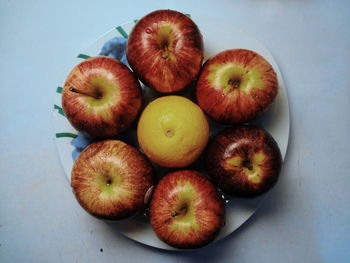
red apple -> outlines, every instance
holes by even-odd
[[[273,102],[278,92],[278,84],[276,74],[269,62],[261,56],[253,51],[242,49],[230,49],[222,52],[208,59],[203,66],[196,87],[196,97],[199,105],[211,118],[218,122],[225,124],[233,124],[251,121],[264,113]]]
[[[206,245],[215,239],[224,223],[224,218],[225,210],[223,200],[214,184],[200,173],[196,171],[188,170],[180,170],[168,174],[159,181],[154,191],[150,206],[150,222],[155,232],[160,239],[171,246],[179,248],[198,248]]]
[[[263,129],[250,125],[241,125],[230,128],[227,128],[217,135],[209,145],[205,153],[205,164],[207,172],[221,190],[232,196],[243,197],[254,197],[263,194],[273,187],[278,179],[281,168],[282,162],[281,154],[278,145],[271,135]]]
[[[100,219],[117,220],[123,219],[131,216],[144,207],[144,199],[148,189],[154,184],[153,169],[149,162],[141,153],[131,146],[119,140],[106,140],[97,142],[91,144],[81,152],[73,166],[71,177],[71,186],[76,197],[81,206],[90,214]]]
[[[181,90],[196,78],[200,70],[203,59],[203,45],[202,36],[196,24],[190,18],[183,14],[172,10],[157,10],[143,17],[134,27],[129,37],[127,44],[127,59],[132,69],[144,84],[162,93],[169,93]]]
[[[141,106],[141,89],[139,83],[133,74],[124,64],[113,58],[100,56],[87,59],[75,66],[68,76],[65,82],[62,97],[62,105],[65,113],[72,126],[79,131],[89,136],[96,138],[105,138],[112,137],[125,130],[130,126],[136,117]]]

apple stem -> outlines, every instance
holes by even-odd
[[[82,91],[71,86],[70,88],[69,86],[69,91],[70,91],[80,94],[95,98],[96,99],[100,99],[101,97],[101,95],[99,94],[94,93],[86,91]]]
[[[168,47],[169,46],[165,45],[161,48],[163,49],[161,57],[164,59],[167,59],[169,56],[169,52]]]
[[[247,168],[249,169],[247,170],[253,170],[253,166],[251,162],[249,160],[245,160],[243,163],[243,166]]]
[[[234,88],[239,88],[240,84],[240,80],[236,79],[230,79],[228,82],[228,84],[232,86]]]
[[[173,211],[171,214],[172,218],[173,217],[184,214],[186,213],[188,209],[186,205],[183,206],[178,210]]]
[[[178,216],[180,214],[176,211],[173,211],[171,214],[172,217]]]

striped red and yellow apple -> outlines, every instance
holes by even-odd
[[[207,60],[203,66],[196,87],[196,97],[199,105],[203,110],[207,114],[217,122],[225,124],[234,124],[248,122],[259,117],[267,110],[274,100],[278,91],[278,85],[277,76],[271,65],[265,58],[253,51],[244,49],[233,49],[223,51]]]
[[[72,69],[65,82],[62,95],[62,107],[67,118],[73,127],[80,132],[94,138],[109,138],[115,136],[129,128],[136,117],[141,106],[141,89],[138,81],[131,71],[123,64],[114,58],[100,56],[87,59],[80,63]]]
[[[74,164],[71,175],[71,185],[76,198],[82,207],[90,214],[100,219],[117,220],[123,219],[132,216],[145,206],[144,200],[147,192],[155,183],[152,166],[145,156],[131,146],[119,140],[104,140],[91,144],[81,152]]]
[[[169,245],[178,248],[198,248],[206,245],[215,239],[224,224],[225,212],[224,202],[215,185],[201,173],[191,170],[181,170],[165,175],[159,182],[155,188],[150,206],[150,222],[155,232],[160,239]]]
[[[195,80],[200,70],[204,56],[202,36],[196,24],[187,16],[179,12],[171,10],[158,10],[148,14],[138,21],[130,33],[127,45],[127,58],[131,67],[141,81],[146,85],[159,92],[166,93],[176,92],[184,88]]]

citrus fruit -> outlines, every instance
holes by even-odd
[[[148,104],[140,117],[137,129],[137,136],[140,147],[149,158],[153,162],[161,166],[174,168],[187,166],[197,159],[204,149],[208,141],[209,133],[209,126],[206,118],[199,106],[187,98],[179,96],[165,96],[157,99]]]

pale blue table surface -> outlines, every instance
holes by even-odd
[[[4,1],[0,1],[0,124],[0,262],[242,262],[350,262],[350,159],[350,1],[319,0],[200,1],[165,0],[158,4],[151,1],[98,1],[94,3],[87,1]],[[261,208],[245,225],[222,241],[197,251],[183,252],[168,252],[141,245],[122,236],[108,226],[85,213],[74,199],[60,163],[54,140],[52,113],[54,90],[65,78],[73,58],[81,49],[86,47],[105,31],[159,8],[169,8],[188,13],[223,19],[249,32],[267,46],[275,57],[281,69],[288,93],[291,113],[291,130],[289,147],[281,179]]]

